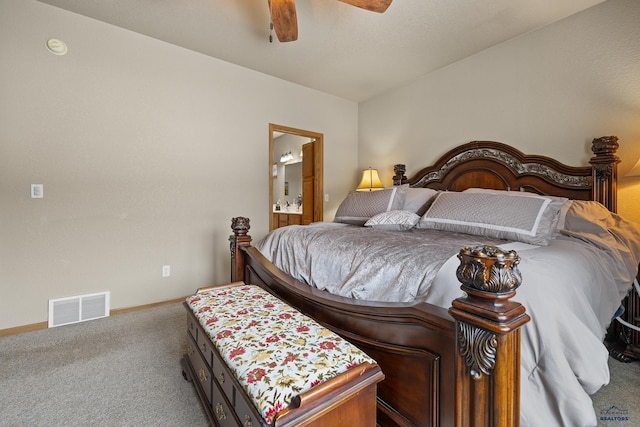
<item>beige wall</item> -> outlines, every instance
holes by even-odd
[[[359,110],[359,167],[377,167],[385,184],[391,184],[393,163],[406,163],[410,174],[429,164],[449,149],[459,144],[473,140],[493,140],[509,143],[528,153],[549,155],[576,166],[586,164],[591,155],[590,143],[593,138],[606,135],[617,135],[620,139],[619,155],[622,160],[618,168],[623,176],[640,156],[640,2],[636,0],[609,0],[583,12],[480,53],[418,79],[413,83],[361,104]],[[640,222],[640,178],[620,178],[619,211],[625,217]]]
[[[135,306],[189,295],[198,287],[228,281],[230,219],[234,216],[249,216],[252,220],[251,234],[257,239],[266,233],[268,226],[268,176],[268,123],[273,123],[325,133],[325,191],[331,196],[324,215],[331,219],[338,203],[351,188],[337,178],[357,168],[357,104],[305,88],[31,0],[0,0],[0,309],[0,329],[47,321],[47,299],[110,290],[112,308]],[[59,57],[46,52],[45,41],[52,36],[68,42],[69,54]],[[44,183],[44,200],[30,199],[30,183]],[[172,277],[161,278],[161,266],[171,265]]]
[[[622,176],[640,156],[640,3],[635,0],[610,0],[583,12],[419,78],[411,84],[359,105],[214,59],[31,0],[0,0],[0,227],[0,329],[46,321],[47,299],[110,290],[113,308],[127,307],[179,297],[191,293],[196,287],[225,282],[228,277],[228,242],[230,217],[241,215],[252,217],[252,235],[258,240],[268,229],[268,122],[325,133],[325,191],[330,197],[323,215],[330,221],[342,197],[358,183],[359,169],[377,167],[385,183],[390,184],[393,163],[407,163],[410,174],[454,146],[477,138],[508,142],[526,152],[547,154],[573,165],[585,164],[590,156],[589,145],[594,136],[619,135]],[[625,216],[640,222],[640,178],[621,179],[619,211]],[[71,52],[62,58],[48,54],[43,43],[52,36],[67,41]],[[45,199],[29,199],[29,184],[44,183]],[[161,265],[171,264],[172,277],[161,279]]]

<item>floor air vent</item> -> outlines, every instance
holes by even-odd
[[[110,304],[110,292],[105,292],[49,300],[49,311],[48,328],[69,324],[81,322],[109,316]]]

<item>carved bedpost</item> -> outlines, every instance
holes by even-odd
[[[406,166],[403,164],[397,164],[395,165],[394,166],[394,170],[395,174],[393,177],[393,184],[394,186],[401,185],[408,179],[405,175],[406,170]]]
[[[457,406],[456,425],[475,427],[519,427],[520,401],[520,327],[531,320],[520,303],[510,301],[521,282],[521,275],[518,268],[520,258],[515,251],[506,252],[494,246],[486,245],[475,247],[463,247],[458,256],[461,262],[456,274],[467,296],[456,299],[449,311],[456,321],[457,345],[457,355],[456,368],[461,381],[456,392]]]
[[[595,156],[590,159],[593,169],[592,199],[604,204],[611,212],[617,212],[617,164],[621,161],[615,154],[619,146],[617,136],[607,136],[594,139],[591,148]]]
[[[249,218],[243,217],[235,217],[231,219],[232,224],[231,227],[234,234],[229,237],[230,242],[231,262],[231,282],[244,281],[244,256],[240,251],[241,247],[251,246],[250,245],[252,238],[247,234],[250,228],[250,222]]]

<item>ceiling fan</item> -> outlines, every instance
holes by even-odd
[[[281,42],[288,42],[297,40],[298,36],[297,19],[295,0],[267,0],[270,8],[272,29],[275,30],[277,38]],[[379,13],[384,13],[393,0],[338,0],[344,3],[352,5],[360,8]]]

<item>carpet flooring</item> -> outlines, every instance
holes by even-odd
[[[183,379],[179,362],[185,345],[186,318],[181,304],[174,303],[97,320],[0,338],[0,426],[208,426],[207,421],[191,384]]]
[[[609,384],[605,386],[592,396],[595,411],[598,418],[598,427],[640,427],[640,362],[625,363],[619,362],[613,358],[609,358],[609,365],[611,374],[611,378]]]
[[[191,384],[183,379],[179,362],[186,342],[186,319],[182,303],[173,303],[88,322],[14,335],[0,338],[0,427],[113,426],[189,426],[196,427],[209,425]],[[595,412],[600,419],[599,426],[610,427],[640,427],[640,363],[621,363],[609,358],[612,375],[610,383],[593,396]]]

